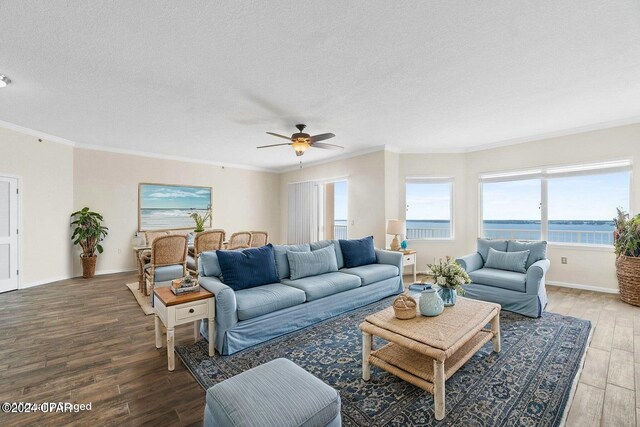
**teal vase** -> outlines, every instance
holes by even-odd
[[[419,304],[419,308],[420,312],[423,316],[433,317],[438,315],[442,313],[444,309],[444,305],[443,301],[438,293],[435,289],[428,289],[421,292]]]
[[[456,304],[457,294],[456,290],[451,288],[440,288],[438,291],[439,294],[444,303],[444,306],[447,307],[453,306]]]
[[[406,250],[408,246],[408,242],[407,240],[403,240],[401,243],[401,248],[404,250]]]

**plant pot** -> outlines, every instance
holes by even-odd
[[[447,307],[453,306],[456,304],[457,294],[456,290],[451,288],[440,288],[438,291],[439,294],[444,303],[444,306]]]
[[[620,293],[620,297],[622,301],[635,306],[640,306],[640,257],[619,256],[616,260],[616,271]]]
[[[97,255],[93,255],[95,256],[85,257],[81,256],[83,275],[82,277],[86,279],[91,278],[95,276],[95,269],[96,265]]]

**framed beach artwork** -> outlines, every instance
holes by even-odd
[[[194,229],[195,223],[190,215],[195,212],[204,213],[212,204],[212,187],[169,185],[160,184],[140,183],[138,190],[139,207],[138,216],[138,231],[178,229]],[[209,219],[208,224],[204,224],[206,228],[211,228],[211,219]]]

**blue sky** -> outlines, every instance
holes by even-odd
[[[348,210],[347,181],[340,181],[334,183],[334,220],[348,220]]]
[[[211,193],[209,189],[205,188],[174,186],[154,185],[145,185],[141,187],[141,208],[181,208],[206,209],[211,203]]]
[[[627,210],[629,209],[629,172],[616,173],[548,179],[548,188],[549,220],[611,220],[616,214],[616,207],[620,206]],[[483,219],[488,220],[540,220],[541,179],[483,184]],[[407,220],[427,219],[432,220],[446,220],[450,218],[450,184],[418,184],[408,183],[406,186]]]

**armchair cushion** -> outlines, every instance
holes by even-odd
[[[187,261],[187,268],[190,270],[195,271],[196,269],[196,262],[194,257],[188,254],[186,259]]]
[[[335,254],[334,245],[332,244],[324,248],[308,252],[300,252],[288,251],[287,256],[289,263],[290,275],[291,280],[301,279],[301,278],[323,274],[338,271],[337,262]]]
[[[526,273],[525,265],[529,256],[529,250],[517,252],[505,252],[497,251],[493,248],[489,248],[488,255],[485,265],[485,268],[491,268],[522,273]]]
[[[480,284],[492,287],[496,287],[515,291],[524,292],[526,291],[526,275],[521,273],[490,268],[482,268],[468,273],[473,282],[473,283]]]
[[[182,265],[171,265],[169,266],[163,266],[155,268],[153,282],[165,282],[181,278],[184,274],[184,270]],[[150,267],[152,266],[148,263],[145,267],[145,271],[147,275],[150,275]]]
[[[280,282],[279,280],[276,268],[272,245],[270,244],[257,248],[250,248],[240,251],[218,250],[216,252],[222,273],[224,283],[236,291],[263,285]]]
[[[200,274],[207,277],[222,277],[222,272],[216,251],[207,251],[199,254],[199,261],[198,265]]]
[[[508,252],[516,252],[520,251],[529,250],[529,253],[525,268],[528,269],[532,265],[538,261],[543,260],[547,258],[547,241],[531,242],[509,241],[507,249]]]
[[[481,255],[483,262],[486,262],[488,257],[489,248],[492,248],[498,251],[506,252],[508,243],[506,240],[500,240],[477,238],[477,252]]]
[[[376,263],[376,257],[373,240],[373,236],[369,236],[361,239],[339,240],[340,245],[344,260],[344,266],[347,268],[352,268]]]

